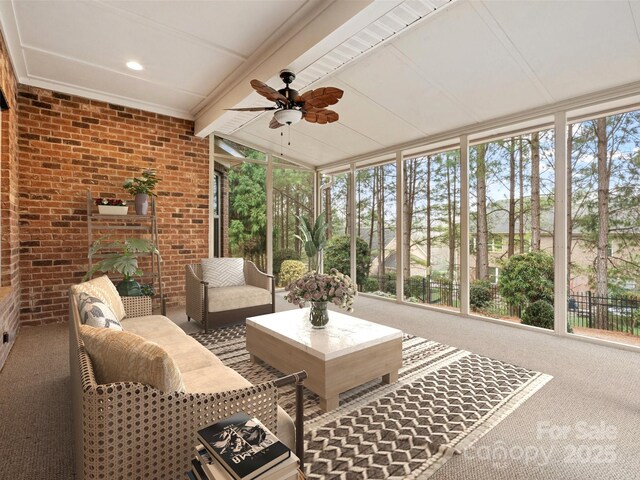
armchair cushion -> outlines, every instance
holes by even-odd
[[[217,312],[240,309],[260,305],[271,304],[272,299],[270,291],[260,288],[248,285],[243,286],[212,288],[208,289],[208,312]]]
[[[97,298],[109,307],[114,312],[116,321],[121,321],[126,315],[125,309],[119,294],[114,285],[108,276],[104,275],[71,287],[72,293],[78,297],[82,292]]]
[[[245,285],[244,266],[244,259],[240,258],[210,258],[201,260],[203,275],[203,280],[209,284],[213,288]]]
[[[80,315],[81,323],[84,324],[95,327],[109,328],[117,330],[122,330],[121,324],[116,320],[114,312],[98,298],[91,296],[83,292],[78,297],[78,307]]]
[[[184,386],[181,373],[171,356],[157,344],[130,332],[80,325],[80,334],[92,363],[98,383],[103,384],[119,382],[135,382],[152,386],[164,392],[184,392]]]

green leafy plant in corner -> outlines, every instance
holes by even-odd
[[[317,271],[320,261],[320,257],[326,243],[326,233],[328,225],[324,222],[324,214],[322,211],[313,223],[308,218],[303,216],[297,217],[300,221],[299,229],[301,234],[294,236],[301,241],[304,246],[306,254],[308,258],[309,266],[309,271]]]
[[[139,296],[144,294],[139,283],[133,278],[142,276],[143,272],[138,265],[138,255],[152,253],[160,256],[159,252],[151,240],[138,238],[129,238],[113,240],[106,237],[102,237],[94,242],[88,253],[89,259],[100,252],[106,254],[104,258],[94,264],[84,277],[83,281],[87,280],[98,272],[110,272],[122,274],[123,278],[115,287],[122,296]]]

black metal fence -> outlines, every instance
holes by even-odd
[[[458,283],[424,277],[414,276],[404,280],[404,292],[405,298],[412,299],[421,303],[451,307],[459,307],[460,303],[460,286]],[[395,274],[387,274],[382,276],[371,276],[366,279],[364,286],[361,286],[361,290],[367,292],[379,291],[395,297],[396,291],[396,278]]]
[[[630,296],[612,296],[602,297],[594,295],[590,290],[586,292],[570,292],[568,303],[568,314],[570,323],[574,326],[624,332],[640,336],[640,329],[638,324],[640,320],[640,297]]]
[[[568,322],[574,326],[623,332],[640,336],[640,297],[632,296],[615,296],[599,297],[589,292],[571,292],[568,301]],[[422,303],[446,307],[458,308],[460,304],[460,284],[444,280],[414,276],[405,280],[404,290],[405,298]],[[491,285],[491,300],[486,307],[476,310],[484,314],[499,317],[512,317],[521,318],[522,310],[520,306],[512,306],[501,297],[498,291],[497,285]],[[390,296],[396,296],[396,274],[387,274],[383,276],[371,276],[366,279],[364,286],[360,286],[362,291],[369,292],[379,291]]]

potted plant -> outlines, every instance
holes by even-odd
[[[301,216],[297,218],[300,220],[299,228],[301,235],[294,235],[297,239],[301,241],[304,246],[306,255],[308,256],[309,270],[313,271],[317,271],[320,265],[322,252],[326,243],[326,233],[328,225],[324,221],[324,214],[322,211],[312,224],[308,218]]]
[[[109,198],[100,198],[96,198],[95,203],[98,206],[99,214],[106,215],[127,215],[128,211],[127,201],[117,199]]]
[[[104,237],[95,241],[88,253],[89,259],[100,252],[106,253],[105,257],[95,264],[91,268],[84,277],[83,281],[92,277],[96,272],[112,272],[121,274],[124,278],[115,286],[121,296],[140,296],[145,294],[140,285],[133,277],[140,277],[144,274],[138,265],[138,254],[149,253],[153,253],[159,255],[159,252],[153,243],[147,239],[134,238],[134,239],[127,238],[123,240],[111,240]],[[144,291],[149,292],[148,288]]]
[[[147,215],[148,207],[149,196],[156,195],[153,191],[156,185],[160,179],[156,177],[155,171],[150,169],[145,169],[140,176],[128,179],[123,182],[123,188],[133,196],[135,197],[135,202],[136,214],[141,215]]]

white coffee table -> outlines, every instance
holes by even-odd
[[[320,396],[320,407],[326,411],[338,407],[340,393],[379,377],[386,383],[397,382],[399,369],[402,365],[402,331],[333,311],[329,312],[329,324],[322,330],[313,329],[308,319],[309,309],[299,309],[247,318],[246,325],[246,345],[253,361],[261,360],[286,374],[306,370],[308,377],[304,385]]]

